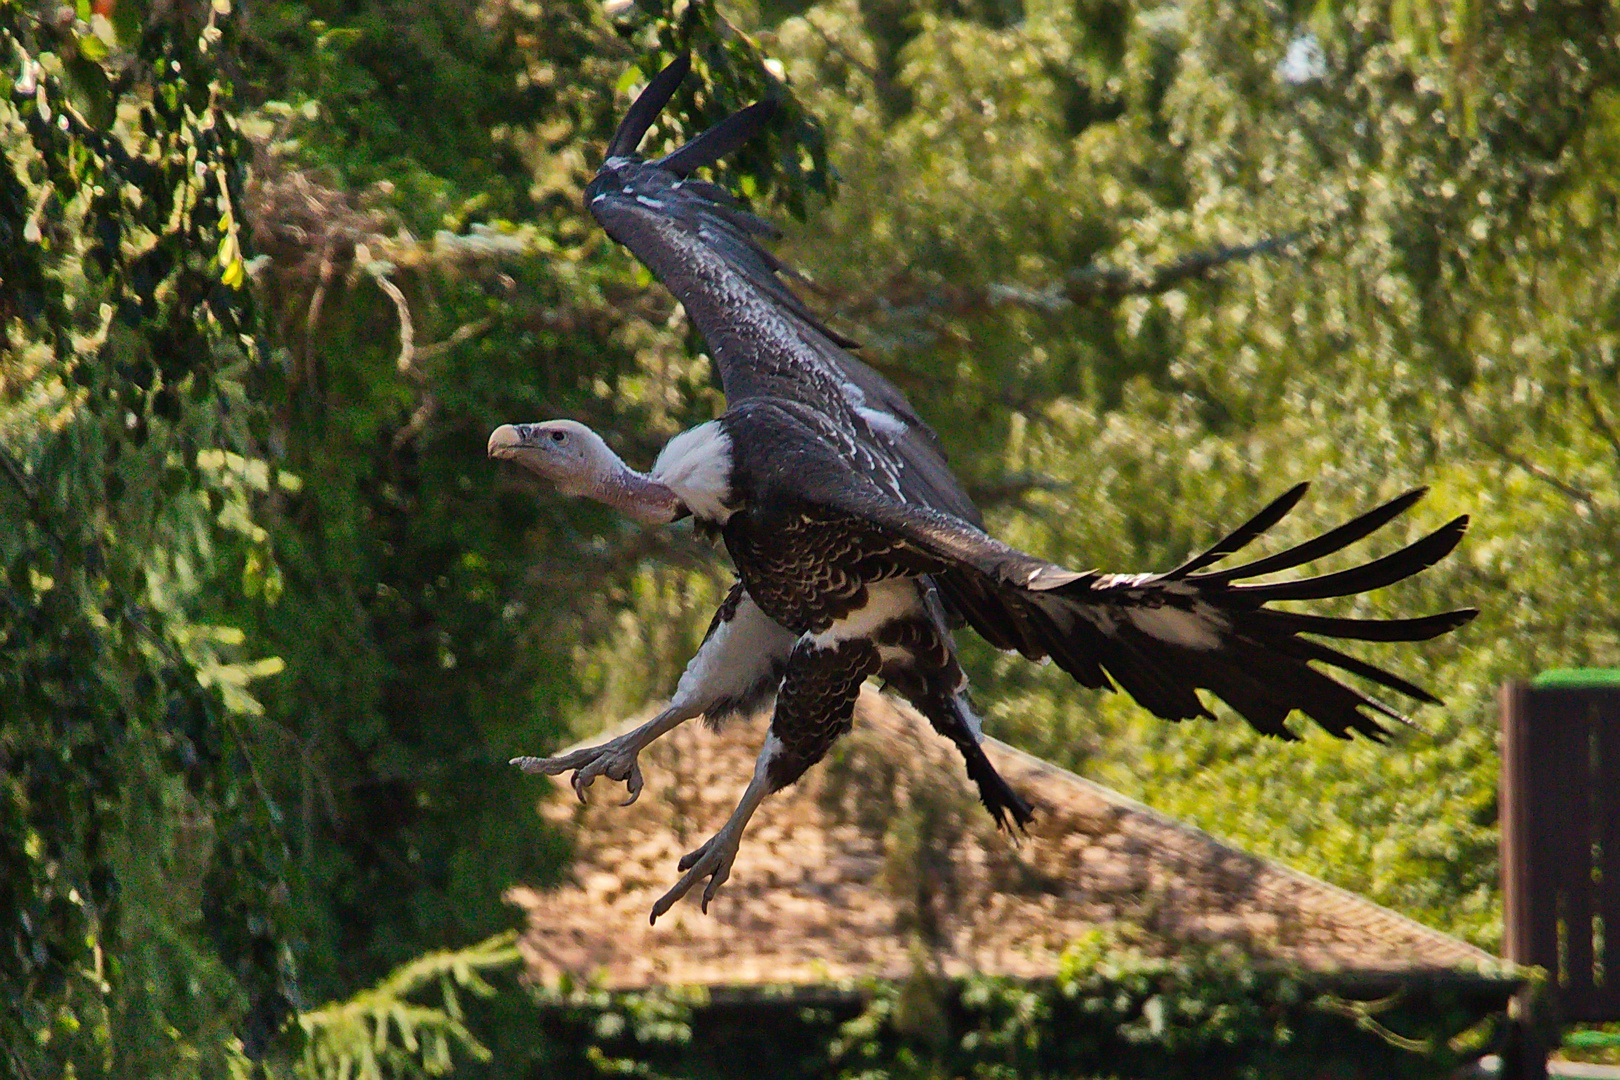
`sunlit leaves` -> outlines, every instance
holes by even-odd
[[[278,931],[258,901],[279,879],[280,842],[264,825],[275,812],[240,761],[256,751],[236,724],[261,710],[249,686],[281,669],[235,627],[206,618],[230,591],[230,565],[243,558],[273,577],[266,535],[253,519],[251,471],[200,468],[205,454],[246,462],[252,305],[208,259],[223,238],[233,252],[243,232],[234,207],[244,150],[223,107],[229,90],[198,59],[197,27],[157,25],[119,37],[99,16],[80,24],[65,7],[41,16],[12,4],[0,9],[0,44],[15,77],[9,102],[0,105],[5,167],[0,176],[1,337],[8,359],[0,375],[0,553],[9,587],[0,596],[0,749],[5,761],[0,906],[6,930],[0,977],[9,1006],[0,1019],[8,1066],[38,1075],[181,1075],[220,1068],[236,1024],[280,1025]]]
[[[301,1013],[297,1021],[305,1035],[300,1074],[310,1079],[334,1077],[374,1080],[404,1076],[441,1076],[451,1074],[458,1054],[486,1063],[492,1056],[465,1024],[460,999],[462,992],[488,998],[496,992],[483,976],[487,973],[509,968],[520,960],[513,933],[503,933],[460,951],[428,953],[396,969],[379,983],[349,998]],[[437,991],[438,1005],[422,1004],[411,998]]]

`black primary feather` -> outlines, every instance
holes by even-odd
[[[608,146],[605,158],[609,160],[633,155],[653,123],[672,97],[691,68],[690,53],[682,52],[653,78],[627,111]]]
[[[698,169],[714,164],[760,132],[775,114],[778,107],[775,101],[767,99],[753,104],[727,118],[682,147],[652,164],[685,179]]]

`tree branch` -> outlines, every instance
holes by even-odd
[[[1582,383],[1580,390],[1594,425],[1609,444],[1615,455],[1617,464],[1620,464],[1620,433],[1604,411],[1590,385]]]
[[[1213,271],[1230,263],[1282,251],[1308,235],[1302,230],[1248,244],[1193,252],[1165,263],[1139,270],[1091,265],[1073,270],[1056,282],[1042,286],[1003,283],[918,285],[902,273],[891,279],[880,293],[863,297],[841,297],[831,290],[819,289],[844,317],[856,320],[873,317],[968,316],[1011,305],[1050,314],[1089,304],[1113,304],[1130,295],[1160,295],[1189,280],[1209,278]]]
[[[1590,508],[1595,507],[1595,500],[1592,494],[1561,479],[1542,467],[1527,459],[1492,439],[1480,436],[1480,442],[1484,447],[1504,460],[1557,490],[1565,496]]]
[[[387,272],[391,264],[368,260],[364,263],[366,271],[392,302],[396,310],[400,324],[399,336],[400,350],[396,360],[396,366],[400,373],[421,377],[411,370],[415,356],[415,331],[414,322],[407,299],[399,286],[390,279]]]
[[[1016,474],[1003,476],[967,484],[967,491],[972,501],[982,509],[986,509],[1006,505],[1023,506],[1024,496],[1034,491],[1059,491],[1069,486],[1048,476],[1029,474]]]
[[[1206,277],[1211,271],[1230,263],[1282,251],[1305,237],[1303,230],[1239,246],[1210,249],[1191,253],[1168,263],[1142,271],[1087,267],[1071,273],[1066,282],[1065,296],[1072,304],[1100,301],[1112,303],[1130,295],[1159,295],[1186,281]]]

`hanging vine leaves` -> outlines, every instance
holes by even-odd
[[[79,21],[72,10],[0,5],[4,166],[0,173],[0,347],[9,357],[0,375],[0,702],[0,941],[0,1044],[15,1075],[215,1072],[241,1048],[258,1054],[287,1011],[283,944],[268,897],[284,889],[278,809],[254,778],[255,745],[242,722],[260,710],[251,683],[280,669],[279,658],[256,654],[236,627],[215,624],[219,592],[273,583],[274,560],[252,509],[258,490],[283,482],[267,471],[225,465],[253,461],[248,383],[262,359],[244,275],[241,191],[246,148],[229,110],[231,94],[208,53],[230,34],[227,3],[138,25]]]

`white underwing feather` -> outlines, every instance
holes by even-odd
[[[898,618],[915,616],[923,611],[916,580],[907,578],[895,578],[866,585],[866,601],[863,606],[835,622],[826,630],[811,636],[811,640],[819,647],[829,647],[846,640],[869,638],[882,626]]]

